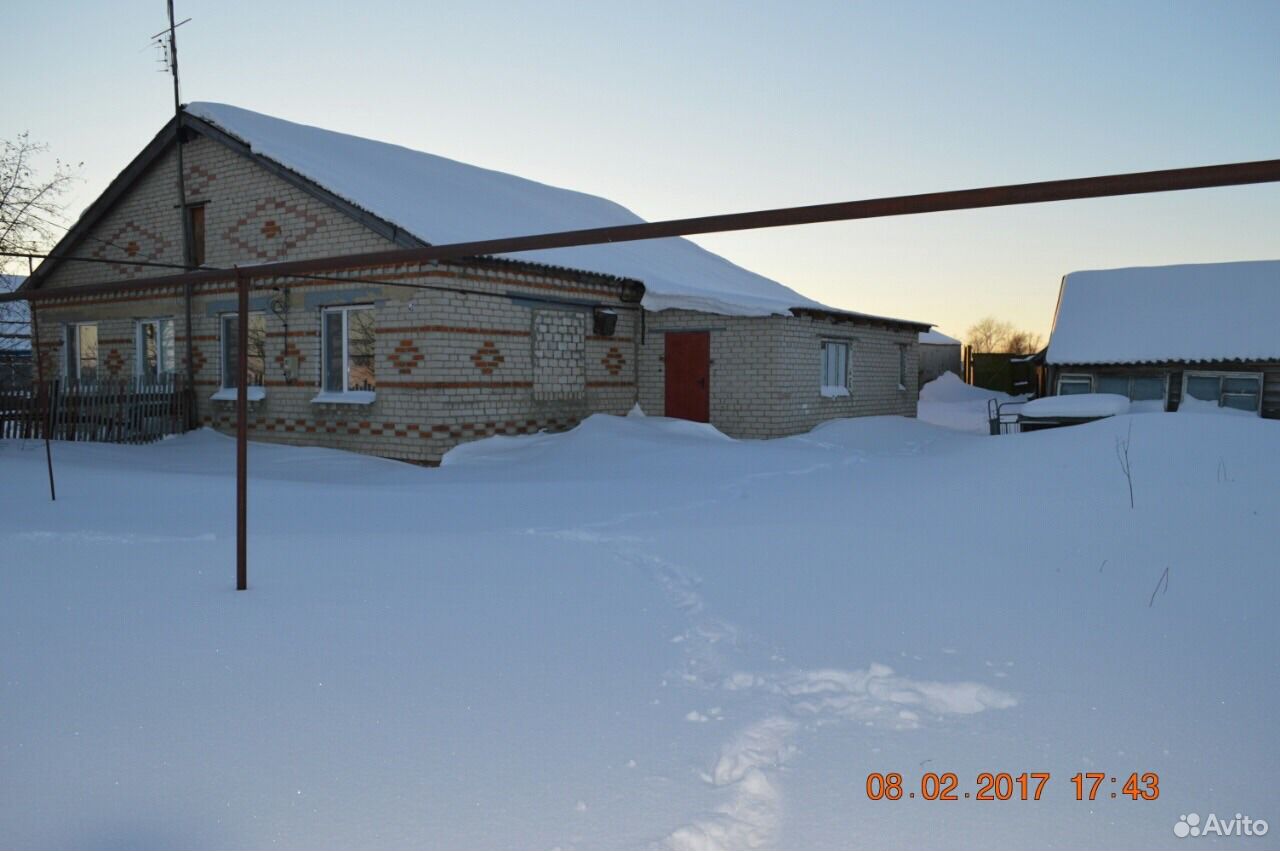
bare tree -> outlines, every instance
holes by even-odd
[[[1004,352],[1019,354],[1029,354],[1039,351],[1043,342],[1041,336],[1036,333],[1017,329],[1012,323],[989,316],[980,320],[967,330],[966,340],[974,352],[981,353]]]
[[[1006,338],[1003,345],[1003,351],[1018,354],[1032,354],[1039,351],[1042,347],[1042,338],[1040,334],[1023,330],[1011,332]]]
[[[0,292],[9,292],[21,283],[29,268],[27,259],[7,256],[16,253],[39,253],[49,248],[65,229],[61,199],[75,179],[78,167],[55,159],[51,171],[40,174],[36,163],[48,150],[47,146],[31,141],[27,133],[21,133],[13,140],[0,140]],[[29,314],[24,303],[0,303],[0,349],[29,348],[30,327]]]
[[[984,353],[1001,351],[1000,347],[1008,336],[1015,331],[1010,323],[989,316],[980,320],[967,330],[966,340],[974,352]]]
[[[1124,439],[1116,437],[1116,455],[1122,471],[1126,478],[1127,483],[1131,509],[1134,509],[1134,495],[1131,465],[1129,452],[1131,440],[1132,422],[1130,422]]]

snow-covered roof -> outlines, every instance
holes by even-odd
[[[612,201],[386,143],[298,124],[221,103],[192,103],[185,110],[247,144],[254,153],[274,161],[424,241],[439,244],[644,222],[638,215]],[[651,310],[678,308],[730,315],[786,314],[795,308],[864,315],[825,306],[781,284],[736,265],[684,238],[662,239],[533,251],[509,256],[518,259],[636,279],[645,284],[644,306]]]
[[[920,332],[918,336],[918,341],[920,344],[933,345],[962,345],[961,341],[944,334],[935,329],[924,332]]]
[[[1077,364],[1280,359],[1280,260],[1144,267],[1069,273],[1063,280],[1046,360],[1054,364]]]

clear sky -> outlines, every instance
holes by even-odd
[[[650,220],[1016,182],[1280,157],[1280,2],[756,2],[337,2],[276,0],[177,0],[179,46],[184,100],[218,101],[392,142],[612,198]],[[739,263],[833,305],[927,321],[956,336],[986,313],[1047,333],[1061,275],[1073,269],[1280,257],[1280,184],[715,235],[696,240]],[[167,23],[162,1],[16,3],[8,15],[0,138],[28,130],[64,160],[85,162],[70,213],[89,203],[171,116],[171,91],[147,40]]]

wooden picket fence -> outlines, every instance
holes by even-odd
[[[0,438],[21,439],[43,438],[48,425],[51,439],[124,443],[148,443],[185,430],[190,394],[181,374],[158,379],[135,379],[87,384],[58,381],[26,389],[0,391]]]

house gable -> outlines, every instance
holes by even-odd
[[[420,241],[343,205],[300,177],[281,173],[269,164],[193,121],[183,151],[187,203],[204,207],[205,265],[216,267],[305,259],[422,245]],[[177,156],[172,130],[167,127],[86,213],[53,253],[110,260],[113,264],[47,261],[30,282],[32,288],[55,288],[172,275],[177,269],[142,265],[146,263],[181,264],[184,260],[183,223],[176,182]]]

